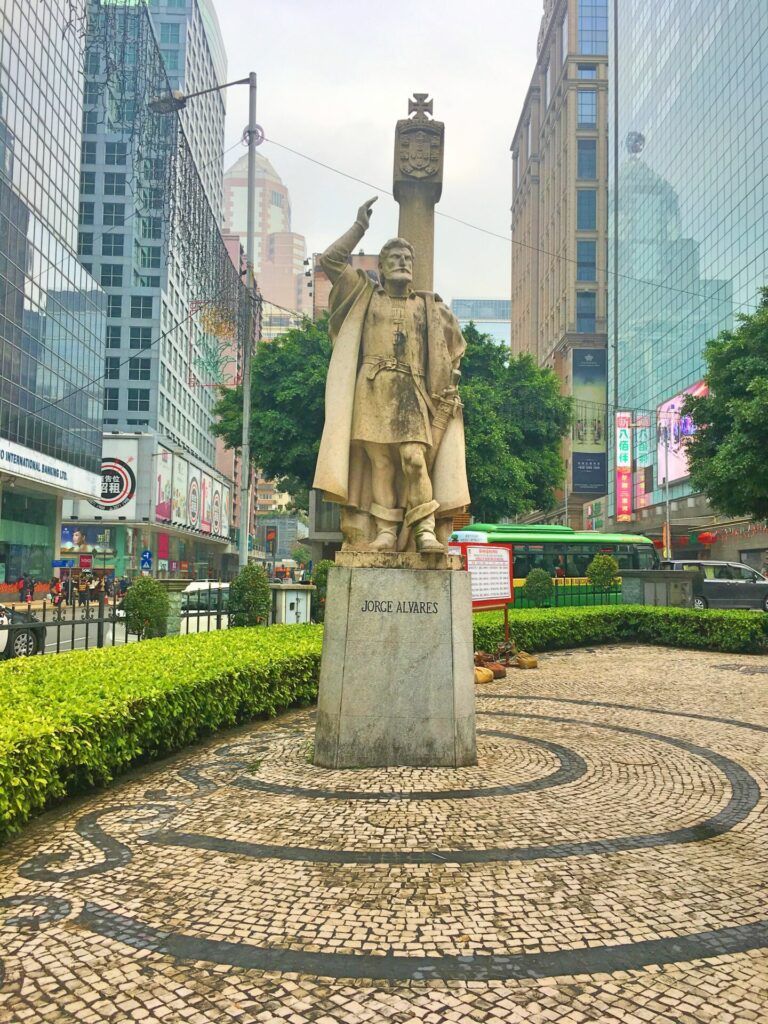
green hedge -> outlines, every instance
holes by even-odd
[[[530,609],[509,612],[510,632],[519,649],[533,652],[608,643],[636,642],[735,653],[765,653],[768,648],[768,614],[752,612],[685,609],[628,605],[606,606],[582,608]],[[478,612],[474,617],[474,649],[493,651],[504,636],[503,612]]]
[[[55,799],[107,782],[130,765],[173,752],[223,726],[229,726],[260,716],[271,716],[292,704],[310,703],[316,695],[323,632],[318,626],[278,626],[268,629],[242,629],[144,641],[126,646],[7,661],[0,666],[0,840]]]

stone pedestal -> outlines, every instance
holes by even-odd
[[[473,645],[470,578],[467,572],[444,569],[392,568],[362,568],[336,565],[329,570],[314,759],[316,765],[330,768],[395,766],[399,765],[456,767],[476,764]]]

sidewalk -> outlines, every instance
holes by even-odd
[[[544,654],[539,671],[517,672],[478,691],[479,765],[463,769],[322,770],[312,766],[313,709],[224,733],[176,758],[139,770],[106,791],[68,802],[30,825],[0,852],[0,1019],[17,1022],[265,1024],[395,1024],[585,1024],[760,1024],[768,1021],[768,925],[765,908],[768,855],[768,658],[635,647]]]

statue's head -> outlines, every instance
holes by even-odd
[[[393,238],[386,242],[380,252],[378,264],[380,279],[383,287],[386,281],[411,283],[413,276],[414,247],[405,239],[401,238]]]

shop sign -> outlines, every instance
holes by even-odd
[[[99,476],[55,458],[45,455],[4,438],[0,436],[0,472],[29,479],[55,487],[62,491],[79,494],[94,499],[99,493]]]
[[[616,522],[630,522],[632,518],[632,439],[631,412],[617,412],[615,418],[615,456],[616,470],[615,481],[616,503]]]
[[[87,555],[79,555],[79,569],[91,569],[93,566],[93,556],[89,554]]]

